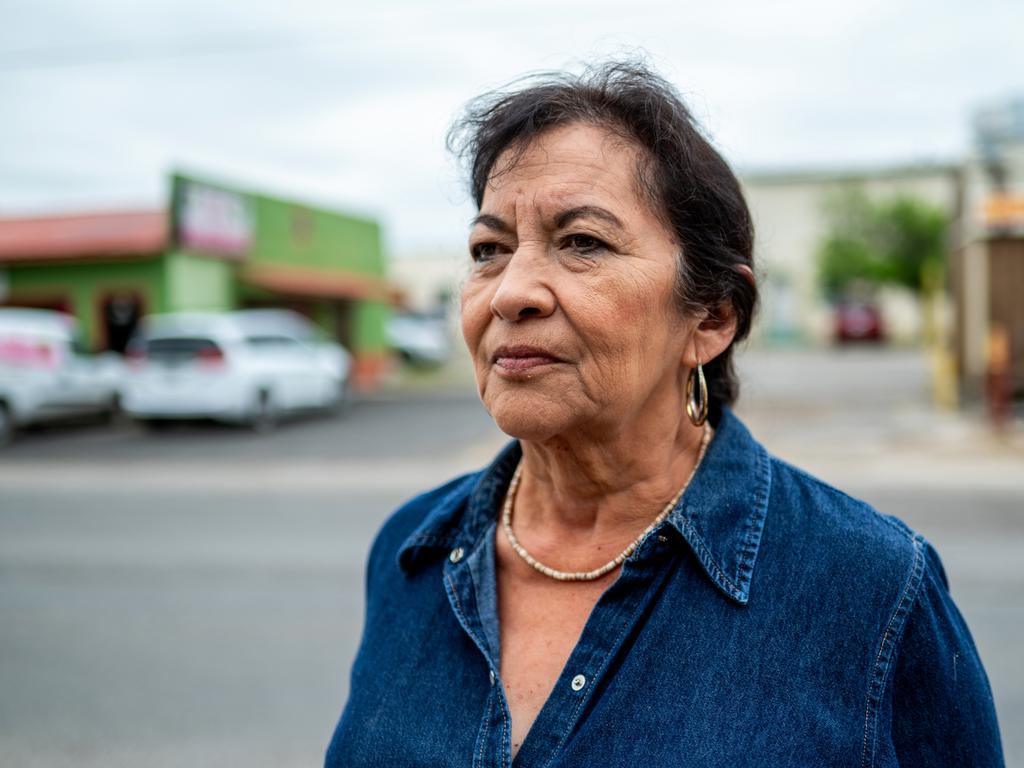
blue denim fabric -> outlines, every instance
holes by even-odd
[[[667,521],[644,540],[596,605],[560,677],[517,754],[515,766],[559,768],[693,766],[1002,766],[1003,758],[991,691],[972,638],[950,596],[940,557],[920,534],[769,455],[728,410],[691,485]],[[511,766],[509,711],[501,682],[493,539],[500,503],[522,451],[513,441],[485,471],[465,476],[411,500],[390,518],[374,541],[367,568],[367,604],[363,640],[352,670],[350,696],[327,752],[326,766]],[[571,683],[578,674],[586,678],[579,691]]]

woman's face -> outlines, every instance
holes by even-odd
[[[502,431],[532,441],[576,433],[614,431],[668,403],[680,404],[684,377],[683,354],[695,324],[682,318],[675,306],[676,261],[680,248],[639,193],[636,176],[637,149],[602,128],[574,123],[540,135],[510,169],[506,157],[498,159],[468,241],[473,265],[462,294],[462,328],[474,365],[480,397]]]

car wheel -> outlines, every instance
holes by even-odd
[[[100,423],[108,425],[116,425],[124,421],[124,413],[122,409],[119,395],[114,394],[110,399],[106,407],[99,415]]]
[[[334,397],[331,402],[329,408],[330,412],[336,415],[343,415],[351,409],[352,401],[351,387],[347,379],[339,383]]]
[[[262,434],[269,433],[277,427],[279,419],[279,413],[271,393],[266,390],[259,390],[254,405],[248,420],[249,426],[254,432]]]
[[[14,424],[13,417],[8,406],[4,403],[0,403],[0,446],[8,445],[13,440],[14,434]]]

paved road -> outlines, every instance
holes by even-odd
[[[302,420],[266,437],[226,428],[196,426],[154,436],[133,428],[52,430],[27,435],[0,459],[0,766],[317,765],[344,698],[347,669],[357,644],[362,605],[362,563],[371,535],[398,501],[443,477],[481,464],[502,439],[471,394],[450,394],[360,402],[344,420]],[[993,681],[1010,765],[1024,765],[1024,673],[1019,662],[1019,639],[1024,619],[1024,483],[1003,478],[1018,454],[978,453],[975,434],[954,420],[939,424],[921,405],[920,390],[928,379],[919,359],[907,355],[813,356],[775,352],[747,355],[741,367],[751,378],[744,415],[774,450],[853,490],[887,512],[897,513],[932,539],[942,553],[953,587]],[[951,479],[945,468],[960,463],[967,453],[978,473]]]
[[[347,691],[346,673],[357,643],[362,610],[362,566],[369,541],[385,515],[406,496],[476,464],[501,437],[471,395],[420,400],[362,402],[342,420],[305,420],[263,437],[235,429],[197,425],[154,435],[133,428],[50,430],[24,435],[0,460],[0,766],[309,766],[318,764]]]

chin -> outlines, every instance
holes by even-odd
[[[511,437],[532,442],[541,442],[569,431],[578,420],[578,416],[563,392],[559,398],[542,392],[501,388],[500,392],[482,393],[484,405],[499,428]]]

